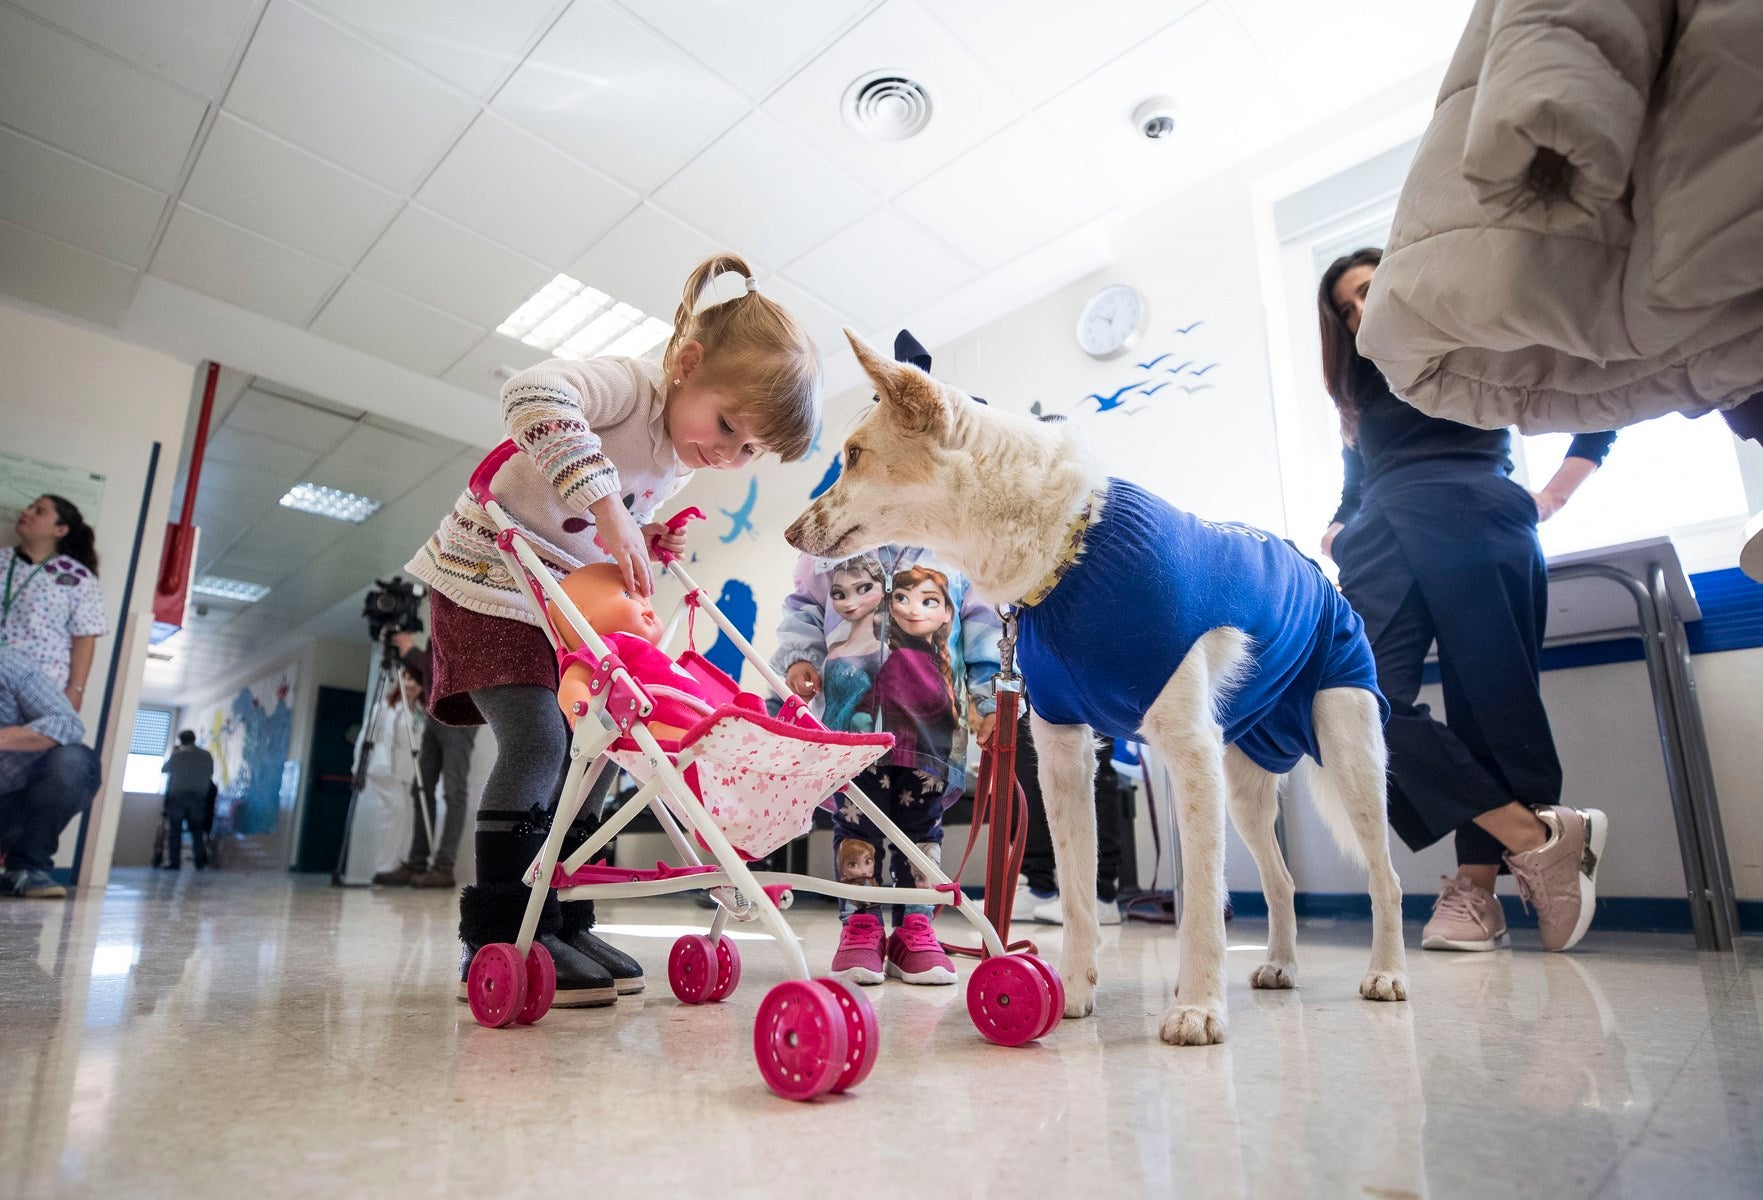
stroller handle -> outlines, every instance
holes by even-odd
[[[681,510],[665,521],[664,525],[668,532],[679,532],[692,520],[706,520],[706,516],[698,507],[692,506]],[[679,558],[675,554],[661,547],[659,534],[650,539],[648,548],[652,557],[664,567],[669,567]]]
[[[495,499],[491,489],[491,483],[498,470],[518,452],[518,445],[510,438],[502,442],[491,451],[472,472],[467,485],[468,492],[478,504],[484,505]]]

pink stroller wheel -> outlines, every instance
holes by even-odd
[[[707,999],[713,1001],[721,1001],[733,993],[741,978],[741,958],[734,940],[725,934],[718,939],[715,946],[716,982]]]
[[[871,1071],[879,1054],[879,1029],[873,1006],[859,988],[847,982],[831,978],[818,978],[814,982],[828,991],[839,1006],[845,1018],[847,1052],[842,1071],[830,1090],[834,1093],[841,1093],[861,1083]]]
[[[525,1003],[527,976],[526,968],[515,946],[508,943],[491,943],[479,948],[468,969],[467,988],[469,1005],[475,1019],[482,1025],[493,1028],[505,1027],[513,1022]]]
[[[761,1001],[756,1019],[753,1040],[756,1059],[765,1082],[781,1098],[805,1101],[833,1088],[847,1067],[846,1016],[834,996],[817,982],[787,980],[772,987]]]
[[[1036,1039],[1044,1037],[1057,1027],[1062,1019],[1065,1000],[1065,992],[1061,977],[1052,965],[1037,955],[1030,953],[1024,953],[1019,956],[1038,972],[1048,984],[1051,996],[1050,1011],[1043,1028],[1035,1035]]]
[[[553,958],[545,946],[536,941],[531,946],[525,961],[526,993],[524,1002],[515,1019],[516,1024],[530,1024],[539,1020],[547,1013],[554,999],[556,987],[556,973]]]
[[[970,976],[966,998],[969,1014],[978,1030],[991,1041],[1005,1046],[1019,1046],[1035,1039],[1047,1025],[1052,993],[1047,981],[1036,968],[1018,955],[1006,955],[983,959]]]
[[[676,997],[683,1003],[695,1005],[711,999],[719,977],[716,948],[706,935],[688,934],[676,939],[669,956],[668,965],[669,983]]]

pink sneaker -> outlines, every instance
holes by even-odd
[[[1429,950],[1490,951],[1506,944],[1509,939],[1504,912],[1497,898],[1459,874],[1450,878],[1441,877],[1441,890],[1430,918],[1423,930],[1422,947]]]
[[[921,913],[909,913],[888,939],[886,949],[886,973],[909,983],[928,985],[951,985],[958,980],[951,961],[942,949],[928,917]]]
[[[1536,911],[1543,949],[1562,952],[1575,946],[1588,929],[1595,907],[1595,882],[1608,831],[1609,820],[1600,809],[1575,810],[1561,805],[1537,810],[1537,815],[1550,830],[1549,841],[1535,850],[1504,856],[1522,898]]]
[[[884,934],[880,919],[873,914],[858,912],[846,919],[843,925],[838,949],[832,960],[831,975],[835,978],[861,985],[880,985],[885,979],[882,954]]]

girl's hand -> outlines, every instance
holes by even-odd
[[[821,676],[817,669],[805,660],[792,664],[786,673],[786,683],[795,694],[805,700],[812,700],[820,694]]]
[[[641,527],[646,546],[659,539],[659,548],[679,557],[684,557],[686,546],[686,534],[683,526],[677,531],[669,530],[665,524],[654,522]]]
[[[1330,524],[1321,540],[1320,549],[1327,558],[1333,559],[1332,548],[1337,535],[1344,528],[1344,524],[1337,522]]]
[[[1538,523],[1544,522],[1557,513],[1565,505],[1565,497],[1558,496],[1548,488],[1532,494],[1537,511]]]
[[[652,594],[653,588],[644,533],[616,495],[608,495],[590,504],[589,511],[594,515],[597,527],[595,541],[620,569],[625,586],[633,596],[647,597]]]
[[[995,710],[991,713],[979,715],[975,726],[975,735],[982,746],[990,745],[995,731],[997,720],[997,715]]]

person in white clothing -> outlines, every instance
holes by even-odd
[[[96,639],[107,633],[93,528],[86,524],[79,509],[63,497],[43,494],[23,510],[16,523],[17,546],[0,549],[0,642],[18,652],[62,690],[77,712],[82,705],[94,657]]]
[[[356,751],[360,762],[362,744],[372,732],[372,745],[365,764],[363,785],[354,802],[348,834],[348,851],[340,882],[348,886],[370,886],[376,873],[392,870],[402,862],[410,840],[410,820],[414,803],[426,702],[423,680],[408,668],[402,668],[397,688],[391,691],[377,720],[365,724]]]

